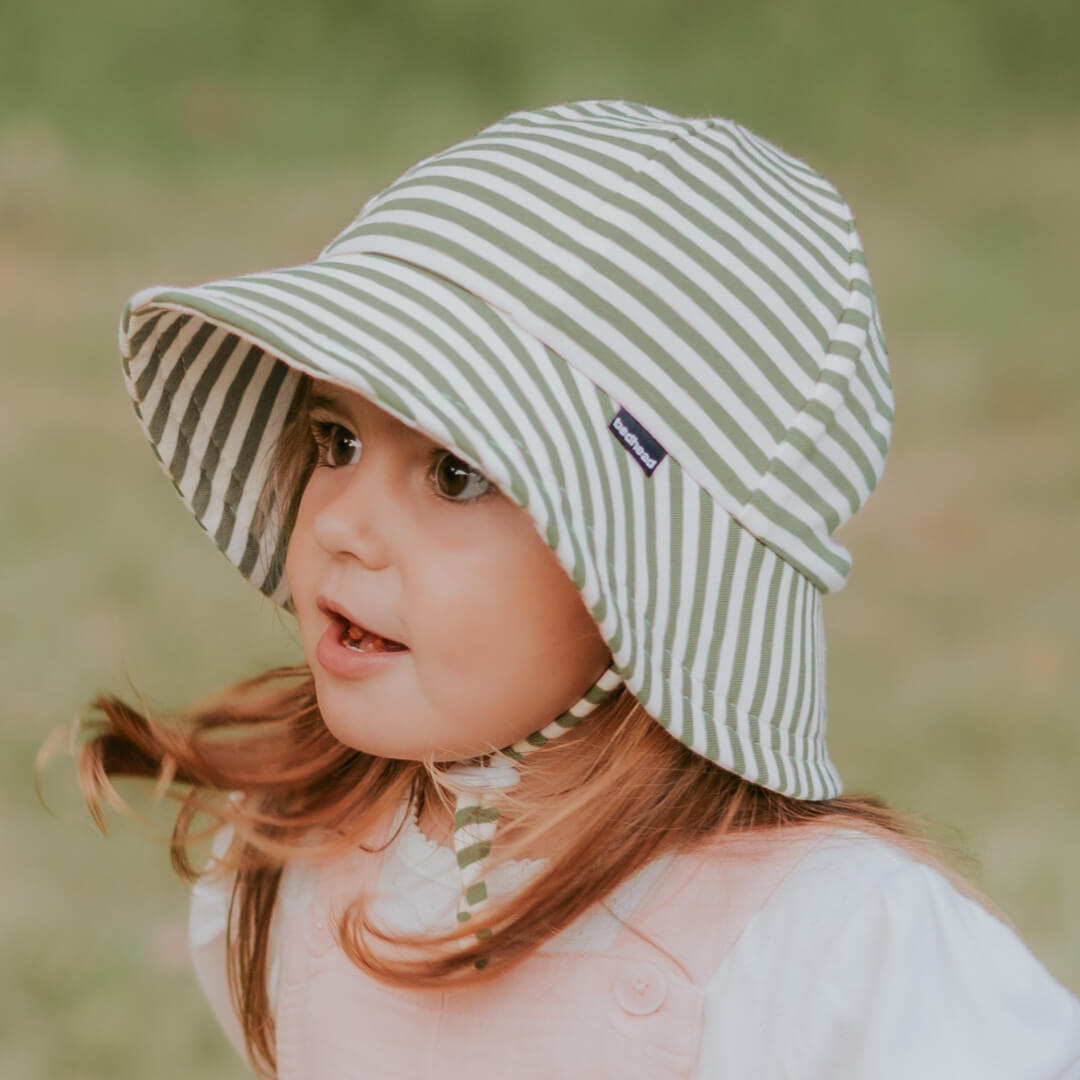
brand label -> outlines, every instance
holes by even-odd
[[[618,440],[633,456],[647,476],[651,476],[661,461],[666,457],[667,452],[625,409],[621,409],[608,427]]]

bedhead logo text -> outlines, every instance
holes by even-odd
[[[624,447],[632,454],[647,476],[651,476],[667,452],[625,409],[621,409],[608,427]]]

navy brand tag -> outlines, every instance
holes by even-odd
[[[618,440],[633,456],[647,476],[651,476],[659,464],[668,453],[625,409],[621,409],[608,427]]]

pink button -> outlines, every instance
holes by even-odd
[[[667,980],[662,971],[654,965],[643,961],[627,961],[621,964],[615,977],[614,990],[616,999],[622,1008],[632,1015],[646,1015],[654,1012],[662,1006],[667,996]]]

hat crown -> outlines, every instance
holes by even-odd
[[[620,402],[727,513],[825,592],[843,585],[851,558],[832,533],[861,506],[882,475],[891,429],[893,404],[884,342],[861,244],[850,209],[831,184],[805,164],[730,119],[688,119],[629,102],[587,101],[512,114],[465,140],[420,162],[366,204],[357,219],[323,250],[322,261],[376,254],[412,263],[457,284],[503,313]]]

